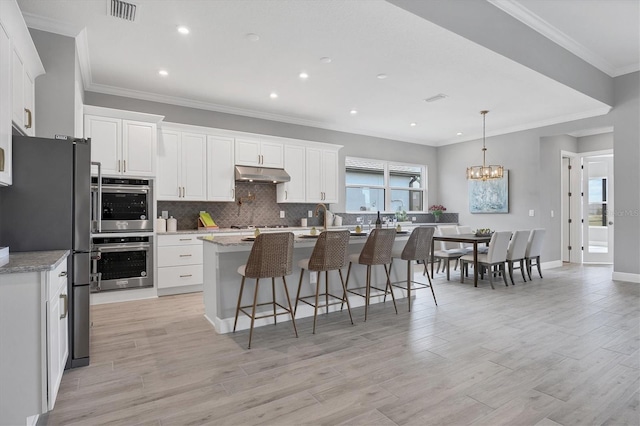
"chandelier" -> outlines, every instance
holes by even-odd
[[[503,177],[504,169],[502,165],[486,165],[486,152],[487,150],[485,145],[486,139],[485,135],[486,129],[486,114],[490,111],[484,110],[480,112],[483,116],[483,146],[482,150],[483,154],[483,161],[482,166],[472,166],[467,168],[467,179],[485,181],[491,179],[498,179]]]

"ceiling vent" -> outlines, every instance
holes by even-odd
[[[129,21],[134,22],[136,18],[137,5],[135,4],[119,0],[110,0],[110,7],[109,14],[113,17]]]
[[[447,98],[448,96],[445,94],[444,94],[441,93],[434,96],[424,99],[425,102],[434,102],[443,99]]]

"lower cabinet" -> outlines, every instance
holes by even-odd
[[[54,408],[55,403],[68,355],[68,333],[67,329],[69,305],[67,295],[67,259],[65,258],[55,269],[46,271],[0,274],[0,424],[25,424],[34,423],[37,416]]]
[[[198,240],[199,234],[160,235],[157,238],[157,280],[158,294],[162,295],[201,291],[203,282],[203,254],[202,241]]]

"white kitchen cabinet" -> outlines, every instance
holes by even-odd
[[[35,86],[34,79],[30,74],[27,67],[26,67],[19,51],[14,49],[12,55],[11,63],[12,73],[12,115],[13,123],[19,131],[26,135],[31,136],[35,136],[35,113],[34,106],[35,102],[34,97],[35,92],[34,87]]]
[[[284,148],[283,144],[278,142],[265,140],[251,139],[242,137],[240,138],[235,138],[235,164],[240,165],[273,168],[283,168],[284,162]]]
[[[157,122],[161,121],[163,117],[154,115],[89,106],[85,106],[84,135],[92,140],[91,160],[96,162],[100,162],[102,166],[102,174],[108,176],[121,176],[152,177],[156,176],[157,128]],[[94,169],[93,174],[98,170]]]
[[[12,134],[11,123],[12,119],[11,76],[11,60],[12,54],[11,43],[8,34],[0,22],[0,186],[8,185],[12,185]]]
[[[306,196],[307,202],[319,202],[327,204],[332,203],[338,203],[339,199],[338,180],[338,151],[334,150],[311,147],[306,147]]]
[[[65,254],[54,269],[0,274],[0,367],[0,424],[28,424],[29,420],[54,408],[55,403],[68,355],[68,317],[69,307],[67,295],[67,259]],[[45,257],[51,252],[40,252]],[[10,256],[22,256],[21,252]]]
[[[234,159],[234,139],[230,137],[211,135],[207,135],[207,201],[235,201],[235,182]]]
[[[284,145],[284,168],[290,176],[292,180],[277,185],[277,203],[302,203],[306,202],[305,192],[306,182],[306,169],[305,165],[306,159],[306,152],[304,146],[294,145]]]
[[[203,252],[202,241],[198,239],[199,234],[186,234],[168,235],[160,234],[157,239],[158,243],[157,280],[159,295],[189,292],[202,290],[203,276]]]
[[[158,149],[157,200],[171,200],[202,201],[206,200],[207,194],[207,136],[204,134],[185,132],[169,129],[162,129]]]

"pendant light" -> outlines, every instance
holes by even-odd
[[[504,173],[504,168],[500,165],[486,165],[486,148],[485,144],[486,140],[486,114],[490,111],[484,110],[480,112],[483,117],[483,146],[482,150],[483,154],[483,161],[482,166],[472,166],[467,168],[467,179],[474,180],[480,180],[485,181],[491,179],[498,179],[503,177]]]

